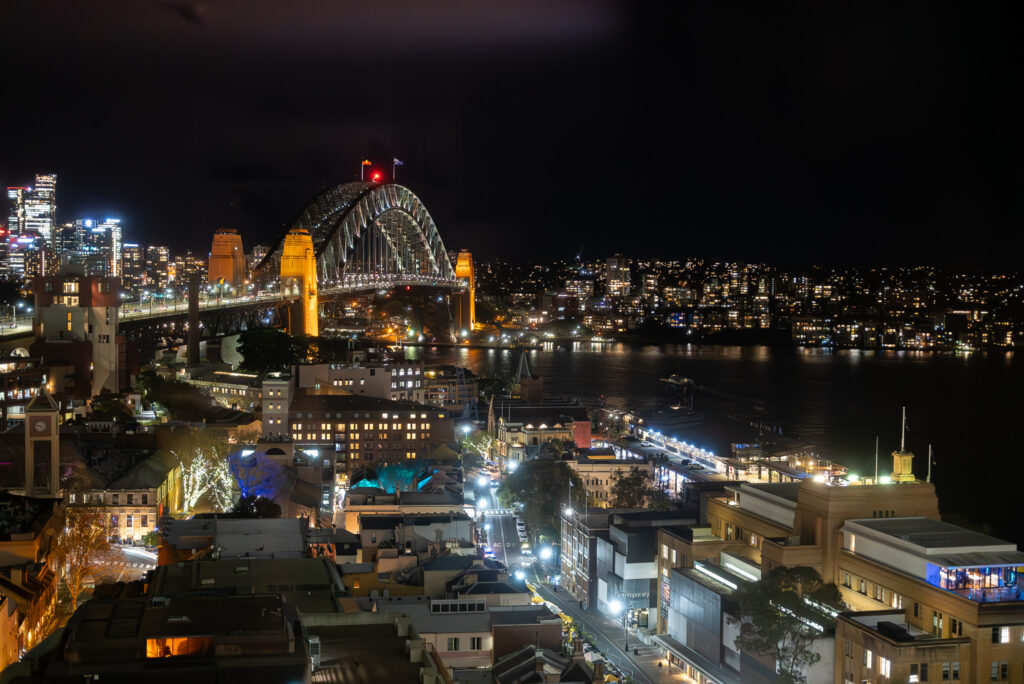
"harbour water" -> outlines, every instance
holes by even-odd
[[[544,377],[546,393],[595,401],[603,397],[607,408],[654,409],[672,402],[671,390],[657,380],[675,373],[693,379],[700,388],[695,395],[695,407],[710,419],[686,438],[724,455],[730,442],[749,439],[751,421],[781,426],[784,434],[819,445],[821,454],[866,475],[874,470],[875,436],[880,437],[880,474],[889,473],[892,450],[899,447],[900,408],[908,409],[908,448],[916,452],[915,471],[924,478],[928,445],[934,448],[933,476],[943,512],[962,515],[972,525],[988,524],[1000,536],[1024,544],[1024,533],[1013,529],[1020,516],[1019,444],[1022,403],[1017,393],[1024,380],[1024,359],[1011,353],[977,353],[969,355],[946,353],[684,345],[642,346],[616,343],[572,349],[527,351],[531,371]],[[410,348],[407,355],[427,363],[458,363],[487,376],[508,376],[520,352],[503,350]]]

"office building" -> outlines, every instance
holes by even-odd
[[[144,250],[141,246],[135,243],[124,243],[122,248],[121,265],[122,272],[121,277],[123,290],[133,295],[139,293],[143,288],[146,276]]]
[[[145,253],[145,261],[146,279],[143,287],[154,289],[163,289],[167,287],[169,280],[169,270],[170,266],[169,253],[169,249],[164,246],[147,246]]]
[[[52,240],[55,223],[56,203],[56,190],[57,178],[56,174],[37,174],[35,178],[35,186],[29,189],[24,195],[23,205],[24,209],[24,231],[42,236],[46,247],[52,249]]]
[[[837,562],[837,581],[846,603],[859,613],[843,614],[837,624],[838,648],[842,650],[842,659],[837,656],[836,677],[855,682],[882,676],[897,681],[1024,681],[1024,591],[1019,574],[1024,557],[1014,544],[928,517],[875,517],[847,520],[841,530],[842,549]]]

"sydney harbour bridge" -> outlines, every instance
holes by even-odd
[[[218,290],[216,298],[209,295],[206,285],[193,284],[187,298],[157,306],[126,304],[120,310],[120,332],[144,345],[185,338],[188,328],[198,329],[205,338],[267,325],[281,325],[294,335],[318,336],[320,321],[333,304],[359,295],[400,291],[404,295],[424,294],[447,310],[451,340],[459,329],[472,328],[475,291],[472,261],[468,252],[460,253],[454,265],[435,224],[423,202],[410,189],[394,183],[352,182],[326,188],[313,198],[277,238],[253,270],[248,286]],[[222,249],[236,253],[223,255],[226,260],[242,260],[241,236],[230,236],[237,244],[221,241]],[[211,254],[211,279],[219,247],[216,235]]]

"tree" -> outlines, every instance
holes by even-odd
[[[189,430],[178,437],[178,444],[169,451],[178,458],[182,471],[182,508],[185,513],[192,513],[204,497],[214,511],[225,511],[231,508],[234,483],[228,462],[229,447],[225,441],[207,432]]]
[[[561,458],[565,454],[566,448],[565,443],[559,439],[551,439],[541,445],[538,454],[538,458],[543,459],[552,459],[556,460]]]
[[[293,343],[293,338],[283,331],[271,328],[259,328],[242,332],[239,336],[238,350],[243,358],[240,367],[244,370],[262,373],[286,369],[297,362],[299,356]]]
[[[664,510],[668,508],[668,497],[662,488],[658,487],[657,483],[649,470],[633,466],[626,472],[622,469],[617,469],[612,475],[612,480],[610,505],[614,508],[642,508],[646,507],[658,510]]]
[[[109,389],[105,388],[98,395],[91,400],[90,405],[90,414],[98,416],[109,416],[115,423],[122,424],[134,420],[134,414],[129,408],[123,395],[111,393]]]
[[[580,476],[561,460],[536,460],[523,462],[500,486],[497,493],[498,499],[504,507],[521,506],[523,519],[529,528],[535,532],[539,537],[557,541],[560,536],[560,512],[569,502],[570,488],[572,495],[572,506],[585,507],[585,490]]]
[[[108,539],[108,531],[104,525],[104,519],[102,515],[88,508],[68,507],[64,513],[63,528],[57,536],[52,557],[52,561],[63,577],[70,596],[72,613],[77,607],[79,598],[82,592],[84,580],[103,557],[111,551]]]
[[[505,456],[501,455],[497,448],[497,440],[489,432],[480,430],[468,435],[463,441],[463,450],[477,454],[485,460],[490,460],[498,463],[499,468],[503,470],[506,458]]]
[[[799,566],[794,568],[779,567],[766,574],[760,581],[745,584],[738,589],[735,595],[739,610],[738,617],[729,619],[740,627],[735,646],[764,655],[774,655],[777,662],[778,682],[801,684],[807,681],[804,671],[822,657],[813,648],[815,642],[834,621],[831,611],[844,607],[838,587],[833,583],[825,583],[819,573],[812,568]]]
[[[244,496],[239,499],[233,507],[232,512],[236,517],[243,518],[280,518],[282,514],[282,507],[275,502],[262,496]]]
[[[241,498],[257,496],[274,500],[282,493],[287,485],[287,478],[284,467],[280,462],[270,458],[265,454],[258,452],[246,454],[240,450],[232,453],[228,459],[228,466]]]

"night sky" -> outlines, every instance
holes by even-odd
[[[248,245],[272,238],[322,186],[358,179],[359,159],[366,155],[389,174],[392,154],[403,160],[398,181],[410,186],[429,207],[449,248],[468,247],[481,256],[525,260],[574,255],[584,245],[584,258],[613,253],[801,263],[935,263],[952,267],[1014,269],[1022,245],[1018,21],[964,3],[843,8],[756,3],[750,10],[723,3],[660,3],[573,1],[273,2],[262,0],[43,2],[8,0],[0,5],[0,55],[3,71],[0,111],[0,184],[29,184],[34,171],[58,172],[58,219],[119,214],[127,224],[127,238],[206,252],[215,226],[238,227]]]

